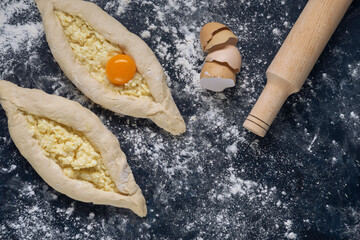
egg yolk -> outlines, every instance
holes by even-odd
[[[117,85],[124,84],[130,81],[134,76],[136,72],[136,67],[135,62],[130,56],[123,54],[119,54],[114,56],[108,61],[108,62],[106,66],[106,75],[110,82]]]

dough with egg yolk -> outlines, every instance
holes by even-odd
[[[94,102],[114,112],[123,114],[139,118],[149,118],[156,124],[167,131],[175,135],[183,133],[186,129],[185,123],[173,99],[165,80],[166,80],[163,70],[155,55],[146,43],[137,36],[127,30],[124,26],[93,3],[80,0],[35,0],[42,16],[44,28],[49,46],[55,59],[69,79],[73,82],[75,86]],[[133,58],[136,64],[138,73],[145,83],[150,93],[148,97],[140,97],[127,94],[121,94],[106,86],[96,78],[89,68],[80,61],[69,42],[69,37],[64,30],[63,23],[58,17],[59,13],[64,13],[71,16],[80,18],[109,43],[120,48],[122,52]]]

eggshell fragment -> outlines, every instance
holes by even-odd
[[[201,72],[200,77],[200,84],[202,88],[217,92],[221,92],[222,91],[226,88],[233,87],[235,86],[235,75],[230,68],[225,65],[219,63],[213,62],[206,62]]]
[[[209,41],[210,41],[215,33],[221,30],[228,29],[226,30],[230,30],[228,27],[223,24],[215,22],[209,22],[203,26],[200,32],[200,42],[202,49],[203,50],[204,50]]]
[[[241,55],[237,47],[236,47],[232,45],[228,45],[223,48],[209,53],[205,60],[207,62],[211,62],[215,61],[221,63],[227,64],[232,70],[235,73],[239,73],[241,66]]]
[[[209,42],[205,47],[204,51],[207,52],[209,52],[222,48],[227,45],[236,45],[238,41],[238,39],[230,30],[226,29],[224,30],[219,31],[221,32],[216,32],[215,34]]]

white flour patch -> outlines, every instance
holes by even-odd
[[[18,167],[15,165],[11,165],[10,168],[1,168],[1,171],[5,173],[9,173],[16,169]]]
[[[233,167],[229,167],[227,174],[229,175],[218,183],[220,187],[224,189],[221,193],[217,193],[211,197],[223,201],[230,198],[235,197],[233,196],[241,197],[243,196],[249,199],[264,197],[266,195],[274,195],[277,191],[276,186],[270,189],[266,186],[264,186],[254,181],[248,180],[244,180],[236,175],[238,175]]]
[[[280,36],[281,33],[279,29],[278,28],[274,28],[272,31],[272,34],[277,37]]]
[[[148,29],[149,31],[157,29],[157,26],[152,23],[148,26]],[[167,30],[166,32],[168,32]]]
[[[291,231],[293,225],[293,221],[289,220],[286,220],[284,223],[286,230],[287,230],[285,234],[285,237],[289,239],[295,239],[297,238],[297,234],[295,234],[295,233]]]
[[[309,152],[312,152],[312,149],[314,144],[318,137],[319,136],[315,135],[307,149]]]
[[[149,31],[146,30],[144,31],[139,35],[143,38],[150,38],[151,37],[151,33]]]
[[[28,214],[29,212],[30,214],[36,212],[40,210],[38,206],[34,206],[32,207],[28,210]]]
[[[3,25],[7,20],[7,18],[4,12],[0,12],[0,26],[4,26]]]
[[[353,77],[354,79],[358,79],[360,76],[360,62],[356,62],[358,63],[349,64],[348,66],[349,72],[352,78]]]
[[[350,114],[350,117],[355,120],[358,120],[359,118],[359,116],[352,111]]]
[[[230,154],[236,154],[238,150],[237,146],[237,142],[235,142],[231,145],[230,145],[226,148],[226,152]]]
[[[108,10],[116,9],[116,12],[115,10],[116,15],[120,15],[125,13],[127,9],[129,4],[130,4],[131,0],[117,0],[113,1],[108,1],[103,9]]]
[[[31,3],[31,1],[27,0],[25,0],[21,2],[14,2],[8,3],[8,1],[2,1],[0,4],[0,9],[2,10],[0,13],[0,23],[2,23],[2,24],[9,20],[9,19],[13,17],[14,14],[22,12],[29,10]]]
[[[31,23],[23,25],[15,24],[17,25],[4,24],[2,29],[3,33],[0,38],[0,44],[2,47],[0,51],[3,54],[11,49],[13,52],[17,52],[21,50],[25,51],[29,51],[33,45],[34,41],[38,41],[43,34],[43,28],[41,23]]]
[[[65,214],[69,216],[73,214],[74,210],[74,207],[72,206],[73,207],[69,207],[65,212]]]
[[[131,1],[132,0],[118,0],[119,5],[117,9],[117,14],[119,15],[125,12],[128,5]]]
[[[23,190],[22,188],[22,193],[20,194],[24,195],[29,196],[34,196],[35,194],[34,190],[32,189],[34,188],[33,185],[24,185]]]
[[[169,58],[171,56],[168,53],[168,49],[170,48],[170,44],[166,43],[160,43],[157,48],[157,54],[161,59],[165,59],[165,60]]]
[[[14,14],[24,13],[25,11],[29,11],[30,6],[34,6],[32,1],[25,0],[27,1],[15,3],[8,3],[4,2],[0,3],[0,46],[1,44],[0,52],[1,56],[9,51],[15,52],[24,51],[29,51],[32,46],[36,43],[43,34],[43,28],[41,23],[32,23],[32,22],[24,24],[14,23],[7,23],[12,19]]]
[[[286,237],[289,239],[297,239],[297,234],[296,234],[292,232],[285,234],[285,238]]]
[[[119,4],[117,11],[118,16],[119,15],[125,12],[128,5],[131,1],[132,0],[118,0]]]
[[[95,216],[96,215],[92,212],[90,212],[88,218],[89,219],[93,219]]]

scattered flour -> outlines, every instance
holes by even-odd
[[[237,142],[235,142],[231,145],[230,145],[226,148],[226,152],[230,154],[236,154],[238,150],[237,146]]]
[[[131,1],[132,0],[118,0],[114,1],[111,1],[107,2],[104,8],[106,10],[114,9],[115,8],[117,9],[116,12],[117,15],[121,15],[121,14],[125,13],[126,10]]]
[[[17,166],[12,164],[10,167],[11,168],[2,168],[1,171],[5,173],[10,173],[11,172],[17,168]]]
[[[314,144],[318,137],[319,136],[315,135],[307,149],[309,152],[312,152],[312,149]]]
[[[41,23],[27,23],[29,24],[22,25],[18,24],[14,25],[8,24],[4,24],[2,30],[7,34],[2,34],[0,38],[0,44],[2,47],[0,51],[2,54],[8,51],[18,52],[21,51],[28,51],[33,45],[34,41],[38,40],[43,34],[43,29]]]
[[[350,117],[355,120],[358,120],[359,118],[359,116],[352,111],[350,114]]]
[[[281,33],[279,29],[278,28],[274,28],[272,31],[272,34],[275,36],[279,36]]]
[[[116,134],[127,157],[136,179],[143,191],[148,203],[149,215],[146,219],[138,219],[125,210],[76,202],[49,188],[24,161],[17,151],[9,164],[1,168],[0,173],[10,177],[11,189],[15,202],[7,202],[5,208],[16,206],[17,210],[3,217],[7,222],[0,222],[0,237],[16,230],[16,238],[35,239],[44,236],[50,239],[58,238],[97,239],[100,235],[109,240],[115,231],[118,236],[138,237],[144,239],[161,238],[153,233],[162,228],[198,239],[207,239],[211,236],[217,236],[221,239],[237,238],[240,232],[244,240],[256,235],[266,240],[271,234],[296,240],[297,221],[293,220],[292,200],[287,200],[294,190],[277,188],[275,183],[266,181],[253,167],[266,170],[261,173],[280,178],[282,174],[294,176],[291,171],[298,168],[301,156],[288,166],[284,157],[287,152],[268,149],[258,139],[250,138],[242,128],[240,123],[256,100],[265,80],[264,73],[274,52],[251,52],[250,49],[266,48],[259,39],[268,38],[274,41],[272,46],[274,51],[279,48],[285,33],[293,25],[293,19],[288,18],[287,0],[275,1],[276,6],[283,8],[282,14],[269,13],[255,12],[253,17],[239,22],[238,17],[226,12],[226,2],[218,0],[210,1],[191,1],[171,0],[163,1],[113,0],[105,2],[105,10],[119,18],[135,12],[139,14],[144,25],[137,33],[148,42],[164,67],[172,93],[188,124],[187,133],[179,137],[170,137],[145,120],[137,120],[110,113],[93,104],[80,93],[75,88],[58,69],[47,70],[37,81],[33,80],[31,87],[42,88],[41,81],[54,84],[47,91],[76,100],[97,113],[108,128]],[[237,86],[227,92],[216,94],[202,90],[199,85],[199,75],[205,56],[200,47],[198,36],[201,26],[210,21],[219,21],[229,25],[239,38],[238,46],[243,55],[243,68],[237,79]],[[42,25],[33,1],[25,0],[18,2],[7,0],[0,2],[0,59],[11,54],[16,59],[25,59],[41,61],[37,55],[39,43],[44,43]],[[312,154],[314,143],[322,137],[309,129],[304,134],[303,154]],[[262,0],[256,2],[241,0],[237,6],[240,12],[253,11],[255,5],[265,9],[270,2]],[[337,113],[336,117],[345,121],[349,117],[357,122],[360,117],[355,109],[351,112]],[[14,23],[10,21],[15,14],[29,13],[34,15],[22,23]],[[358,62],[348,65],[349,77],[358,78],[360,69]],[[18,74],[15,70],[5,67],[9,76]],[[330,80],[334,77],[324,72],[323,79]],[[276,140],[285,143],[290,139],[282,139],[280,135]],[[27,171],[23,177],[15,176],[23,172],[24,167]],[[255,21],[266,20],[266,27]],[[218,8],[210,9],[211,4],[218,4]],[[342,159],[342,155],[336,155],[335,159]],[[0,141],[8,146],[10,142]],[[58,227],[58,220],[64,227]],[[340,50],[335,54],[345,54]],[[339,149],[338,145],[331,148]],[[268,157],[265,162],[263,155]],[[141,12],[146,7],[147,12]],[[28,182],[29,175],[32,181]]]
[[[357,79],[360,77],[360,62],[356,62],[358,63],[349,64],[348,66],[349,72],[351,76],[352,77],[356,80]]]
[[[35,42],[39,41],[39,39],[43,34],[43,28],[41,22],[28,22],[24,24],[15,23],[8,23],[13,17],[14,14],[25,13],[23,12],[29,11],[31,4],[29,0],[22,1],[24,2],[7,3],[7,1],[0,2],[0,47],[0,55],[2,55],[9,52],[9,51],[15,53],[21,51],[29,51]]]
[[[285,227],[287,231],[285,234],[285,237],[289,239],[295,239],[297,238],[297,234],[293,233],[291,230],[293,225],[293,221],[289,220],[286,220],[284,223]]]
[[[74,207],[72,206],[68,208],[65,213],[66,214],[69,216],[73,214],[74,210]]]
[[[117,12],[118,16],[119,15],[125,12],[126,9],[128,5],[131,1],[132,0],[118,0],[119,4]]]
[[[151,37],[151,33],[147,30],[144,31],[139,35],[143,38],[150,38]]]

